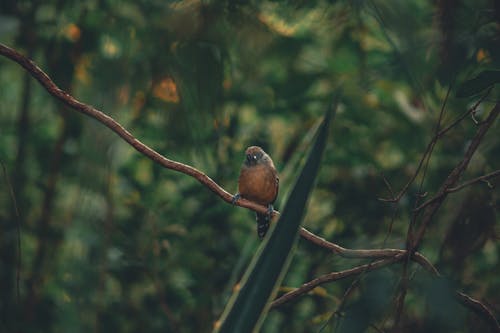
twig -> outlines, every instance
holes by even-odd
[[[414,231],[418,216],[418,212],[413,212],[410,222],[407,229],[406,242],[406,249],[410,251],[410,256],[407,256],[404,262],[398,294],[395,299],[396,307],[395,306],[394,328],[397,329],[399,325],[403,312],[404,305],[409,285],[409,279],[408,275],[411,256],[413,251]],[[432,154],[439,139],[439,134],[446,108],[446,105],[453,85],[449,85],[444,101],[443,101],[435,127],[435,134],[428,146],[423,158],[424,163],[423,170],[418,189],[417,195],[414,202],[414,207],[418,206],[419,202],[422,197],[423,188]]]
[[[362,265],[342,271],[329,273],[314,279],[291,291],[283,295],[271,303],[271,308],[279,306],[285,303],[289,302],[306,293],[318,286],[322,284],[342,279],[365,272],[381,268],[402,260],[404,258],[404,254],[398,254],[391,258],[379,260],[371,263]]]
[[[421,210],[429,205],[439,199],[444,195],[451,193],[456,192],[466,187],[482,181],[486,181],[487,180],[495,177],[500,176],[500,170],[497,170],[482,176],[472,179],[461,184],[457,186],[446,189],[446,191],[441,194],[441,196],[437,196],[437,195],[423,203],[414,210],[416,211]]]
[[[313,289],[317,286],[321,284],[338,280],[349,276],[363,273],[363,271],[370,271],[405,259],[408,250],[389,249],[371,250],[356,250],[346,249],[336,244],[329,242],[322,238],[313,234],[304,228],[301,228],[300,234],[304,239],[308,240],[317,245],[329,250],[346,258],[379,258],[379,260],[370,264],[363,265],[344,271],[330,273],[306,283],[300,287],[289,292],[278,298],[270,304],[273,308],[291,301]],[[494,330],[496,332],[500,332],[500,327],[494,316],[489,308],[479,301],[461,292],[457,291],[457,299],[465,306],[484,318]],[[426,257],[415,251],[411,258],[435,277],[440,277],[441,275],[437,269],[432,265]]]
[[[379,198],[380,201],[385,202],[399,202],[399,201],[407,191],[411,184],[414,182],[418,175],[428,154],[433,146],[433,141],[431,141],[428,145],[423,155],[420,160],[416,170],[415,171],[409,180],[401,190],[395,197],[389,198]]]
[[[15,50],[0,43],[0,54],[18,63],[25,69],[54,97],[69,107],[79,112],[95,119],[110,129],[125,141],[138,151],[163,167],[183,173],[194,178],[207,187],[225,201],[231,203],[234,196],[225,190],[209,177],[202,172],[191,166],[175,161],[168,159],[157,152],[137,139],[121,125],[112,118],[101,111],[89,105],[82,103],[66,92],[58,87],[43,70],[42,70],[32,61]],[[267,207],[255,203],[241,197],[235,204],[264,214],[267,212]],[[275,210],[272,214],[279,214]]]
[[[332,313],[329,317],[327,321],[326,320],[319,331],[319,333],[323,332],[323,331],[334,317],[338,316],[340,317],[347,301],[347,298],[351,295],[355,288],[356,287],[357,287],[362,276],[362,272],[351,284],[346,290],[343,295],[337,307]],[[337,321],[337,324],[333,331],[336,331],[340,322],[341,321]]]
[[[417,167],[417,168],[412,176],[405,185],[398,193],[396,196],[391,194],[392,198],[379,198],[380,201],[387,202],[398,202],[407,191],[410,186],[414,181],[417,177],[422,167],[423,163],[426,159],[429,153],[437,140],[443,136],[462,121],[470,114],[474,114],[479,106],[490,93],[491,88],[486,91],[486,92],[476,103],[463,114],[460,116],[448,126],[438,132],[431,141],[426,148]]]
[[[482,316],[487,319],[487,322],[492,330],[492,331],[496,332],[500,332],[500,325],[491,310],[487,307],[481,302],[461,292],[457,292],[456,297],[460,303],[461,303],[465,306],[473,311],[477,314]]]
[[[485,319],[488,323],[492,329],[492,330],[496,332],[500,332],[500,325],[496,319],[494,315],[490,309],[480,301],[471,297],[460,291],[456,291],[455,295],[457,299],[460,303]],[[431,274],[435,277],[441,277],[440,273],[433,267],[435,271]]]
[[[416,237],[412,243],[412,251],[416,249],[420,243],[427,227],[435,214],[448,194],[447,191],[455,185],[467,167],[473,155],[477,149],[484,136],[487,132],[499,114],[500,112],[500,102],[493,107],[486,120],[479,125],[478,129],[462,159],[449,175],[440,188],[435,196],[437,199],[426,207],[420,226],[417,232]]]
[[[312,233],[306,229],[302,227],[300,231],[300,235],[305,239],[319,246],[329,250],[343,257],[348,258],[365,258],[367,259],[392,257],[398,254],[405,253],[405,250],[393,249],[384,249],[362,250],[354,250],[345,248],[337,244],[328,241]]]
[[[314,234],[302,227],[300,231],[300,236],[316,245],[333,252],[345,258],[368,259],[383,259],[392,258],[399,255],[406,255],[407,249],[349,249],[328,241]],[[419,264],[428,271],[434,274],[437,270],[428,259],[419,252],[415,252],[411,259]]]
[[[469,115],[473,115],[476,113],[477,109],[479,106],[490,93],[493,87],[492,85],[484,94],[483,94],[475,104],[460,116],[453,122],[445,128],[441,130],[438,134],[438,138],[442,137],[445,134],[450,130],[457,125],[464,119]]]
[[[383,245],[384,247],[386,243],[392,232],[393,227],[397,213],[398,213],[399,206],[396,201],[394,204],[393,202],[393,211],[391,215],[391,218],[387,233],[383,241]],[[381,175],[386,186],[389,191],[392,198],[396,197],[395,196],[394,192],[390,183],[383,173],[381,171]]]
[[[497,170],[482,176],[472,179],[461,184],[455,187],[449,188],[448,188],[446,192],[449,193],[455,192],[460,190],[465,187],[481,181],[485,181],[488,179],[500,176],[500,170]]]

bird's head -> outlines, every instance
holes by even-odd
[[[245,152],[246,156],[244,164],[248,166],[253,166],[258,164],[259,163],[264,162],[267,157],[267,154],[260,147],[256,146],[252,146],[247,148]]]

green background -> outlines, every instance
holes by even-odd
[[[397,205],[377,200],[392,196],[384,181],[385,177],[397,193],[411,177],[435,131],[436,122],[449,89],[443,121],[447,126],[470,108],[497,79],[478,75],[484,71],[500,69],[499,6],[495,1],[202,1],[1,1],[0,5],[0,41],[31,57],[62,89],[116,119],[140,140],[169,158],[194,166],[234,194],[245,147],[260,144],[271,156],[280,173],[280,194],[276,206],[279,211],[297,175],[313,134],[337,87],[342,86],[341,101],[330,133],[315,189],[312,193],[302,225],[323,238],[350,248],[405,248],[406,234],[419,189],[431,196],[462,157],[477,127],[469,116],[437,142],[424,176],[420,175]],[[0,331],[45,332],[209,332],[218,318],[259,244],[253,212],[229,205],[190,177],[155,165],[98,122],[61,105],[15,63],[0,56],[0,161],[5,169],[0,178]],[[450,291],[459,289],[487,303],[498,318],[500,306],[499,225],[500,193],[497,178],[451,194],[432,222],[420,250],[444,275],[435,281],[416,264],[409,265],[411,279],[400,324],[404,332],[474,332],[487,329],[484,321],[455,302]],[[263,325],[263,332],[390,332],[395,320],[395,298],[403,266],[398,265],[328,284],[293,303],[271,310]],[[350,268],[367,261],[341,258],[300,239],[280,293],[326,273]],[[497,120],[484,139],[461,181],[500,169],[500,125]],[[477,110],[476,119],[484,119],[500,94],[496,85]],[[463,83],[478,76],[474,87],[465,85],[465,94],[456,94]],[[355,282],[354,290],[344,299],[343,294]]]

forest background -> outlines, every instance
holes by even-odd
[[[317,127],[334,94],[340,88],[340,101],[302,225],[318,236],[349,249],[407,248],[413,227],[425,225],[418,251],[441,273],[439,279],[414,262],[396,263],[323,284],[308,293],[270,309],[263,326],[263,332],[474,332],[498,329],[500,310],[499,220],[500,126],[494,115],[498,113],[500,53],[500,5],[496,0],[324,1],[9,1],[0,2],[0,41],[35,61],[58,86],[82,102],[98,108],[128,129],[136,138],[170,159],[196,167],[232,194],[236,192],[239,169],[247,146],[260,145],[271,155],[280,174],[280,194],[275,208],[280,211],[296,178]],[[104,125],[58,102],[13,60],[0,56],[0,291],[1,331],[20,332],[210,332],[260,243],[252,211],[229,204],[191,177],[159,166],[132,148]],[[324,274],[339,272],[374,261],[362,257],[344,258],[301,237],[277,297]],[[424,212],[445,195],[432,202],[455,167],[464,161],[468,162],[454,187],[445,188],[446,198],[426,225]],[[475,311],[456,300],[455,291],[480,302]],[[466,154],[475,142],[479,145],[471,157]],[[483,137],[476,135],[487,124]]]

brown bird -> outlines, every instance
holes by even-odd
[[[245,152],[246,156],[241,169],[238,181],[238,193],[233,197],[233,202],[236,202],[240,196],[246,199],[268,207],[267,214],[256,213],[257,227],[258,236],[262,239],[265,235],[269,227],[272,211],[273,213],[273,204],[278,194],[279,186],[279,178],[273,162],[269,155],[265,153],[263,149],[257,146],[252,146],[247,148]]]

